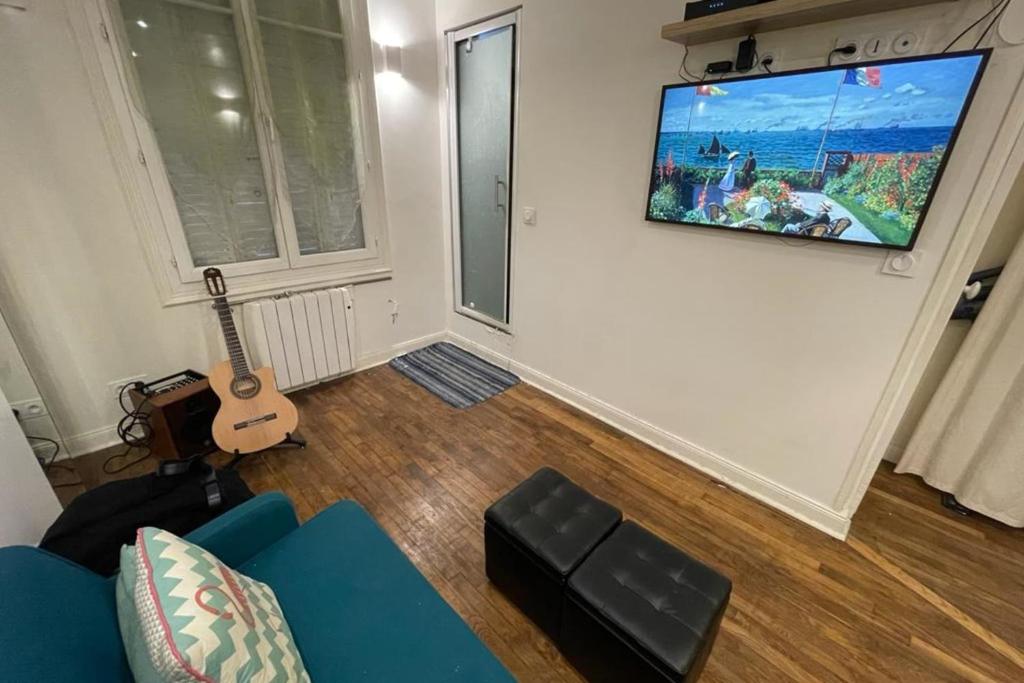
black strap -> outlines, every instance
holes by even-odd
[[[170,460],[160,463],[157,472],[157,477],[171,477],[183,475],[197,469],[204,473],[200,483],[204,490],[208,508],[212,509],[220,507],[223,502],[223,495],[215,468],[205,462],[205,453],[181,460]]]
[[[202,482],[206,495],[208,508],[218,508],[222,504],[223,500],[220,484],[218,480],[216,471],[212,467],[210,471],[205,477]]]

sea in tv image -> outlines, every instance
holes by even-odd
[[[967,102],[984,62],[984,54],[970,53],[945,57],[837,68],[769,77],[666,87],[665,91],[648,207],[648,219],[906,248],[912,242]]]

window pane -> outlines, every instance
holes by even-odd
[[[338,0],[256,0],[257,13],[261,17],[325,30],[341,34],[341,22]]]
[[[122,14],[149,120],[162,155],[194,263],[203,266],[276,258],[278,252],[250,104],[240,58],[233,18],[229,11],[196,8],[159,0],[121,0]]]
[[[361,212],[356,150],[357,140],[343,44],[340,37],[283,25],[261,19],[260,26],[276,124],[279,131],[300,251],[303,255],[359,249],[365,246]],[[299,6],[337,5],[333,2],[289,3]]]

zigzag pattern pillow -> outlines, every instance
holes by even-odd
[[[135,545],[121,548],[121,571],[116,588],[119,621],[132,673],[139,683],[309,683],[309,678],[275,595],[269,587],[233,571],[208,552],[168,532],[152,528],[139,529]]]

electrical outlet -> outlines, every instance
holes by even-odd
[[[778,48],[771,49],[758,52],[758,61],[757,66],[759,70],[766,73],[770,70],[775,70],[781,67],[782,55],[782,50]],[[764,66],[767,61],[769,65],[767,69]]]
[[[147,375],[137,375],[139,376],[128,377],[108,383],[108,390],[110,395],[113,399],[115,404],[119,407],[119,402],[121,395],[121,391],[123,387],[128,386],[136,382],[145,382]],[[126,399],[126,405],[128,404],[127,397]]]
[[[41,398],[37,398],[11,403],[11,408],[18,412],[18,420],[22,422],[29,419],[46,416],[48,413],[47,409]]]
[[[859,60],[862,55],[862,47],[863,43],[860,39],[843,37],[835,40],[834,48],[842,48],[853,45],[856,50],[851,54],[846,54],[837,52],[832,54],[831,61],[835,64],[853,62]]]

